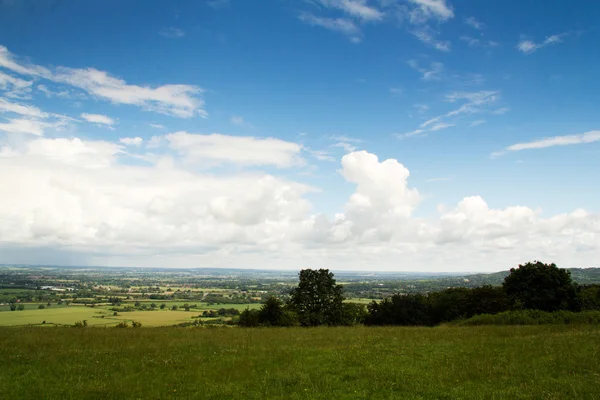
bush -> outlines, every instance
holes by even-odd
[[[114,326],[117,328],[128,328],[128,323],[126,321],[122,321],[124,322],[121,322]]]
[[[135,328],[139,328],[143,325],[142,324],[141,322],[133,321],[132,322],[132,327]]]
[[[74,327],[81,328],[88,327],[87,320],[82,320],[84,321],[77,321],[74,325]],[[45,321],[44,322],[45,324]]]
[[[600,324],[600,311],[593,311],[575,312],[560,310],[562,311],[549,312],[538,310],[514,310],[492,315],[490,314],[484,314],[478,315],[466,320],[453,323],[458,326],[498,325],[533,325],[556,324]]]
[[[42,304],[41,303],[38,307],[38,309],[45,309],[45,306]]]

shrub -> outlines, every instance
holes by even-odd
[[[125,321],[121,322],[120,322],[116,325],[114,326],[117,328],[128,328],[128,323]]]
[[[560,310],[562,311],[549,312],[538,310],[514,310],[492,315],[490,314],[484,314],[478,315],[466,320],[455,322],[454,324],[460,326],[499,325],[532,325],[555,324],[600,324],[600,311],[593,311],[575,312]]]
[[[83,328],[88,326],[87,321],[88,320],[84,320],[82,321],[78,321],[72,326],[79,328]],[[44,322],[45,324],[45,321]]]

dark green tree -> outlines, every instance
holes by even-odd
[[[244,327],[255,327],[260,325],[259,318],[260,314],[259,310],[253,310],[245,309],[240,315],[238,325]]]
[[[343,315],[343,303],[344,299],[342,286],[336,284],[333,273],[326,269],[313,270],[311,269],[300,270],[299,277],[299,285],[290,292],[291,296],[288,303],[288,307],[293,311],[297,313],[301,325],[305,326],[330,325],[338,325],[342,323]]]
[[[504,280],[503,287],[506,293],[512,301],[515,308],[536,309],[546,311],[567,310],[578,311],[580,307],[577,300],[577,287],[572,281],[571,276],[569,271],[557,267],[554,263],[548,264],[537,261],[521,265],[517,268],[512,268],[509,275]]]
[[[271,296],[266,301],[261,308],[259,314],[259,320],[260,324],[265,325],[269,325],[276,326],[280,325],[284,309],[283,308],[283,304],[280,300],[275,297]]]

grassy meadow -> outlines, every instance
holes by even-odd
[[[368,328],[364,327],[338,328],[145,328],[133,329],[73,328],[53,327],[48,329],[0,327],[0,353],[3,365],[0,369],[0,392],[3,398],[28,399],[143,399],[178,398],[217,399],[600,399],[600,325],[543,325],[539,326],[497,326],[416,328],[398,327]]]
[[[102,305],[91,307],[80,304],[61,305],[53,304],[42,309],[38,309],[39,303],[25,303],[23,311],[10,311],[8,305],[0,306],[0,326],[16,326],[41,325],[45,321],[45,325],[72,325],[79,321],[86,320],[89,326],[103,326],[110,327],[124,321],[134,321],[141,322],[143,326],[155,327],[176,325],[185,322],[194,322],[196,316],[207,310],[217,310],[221,308],[235,308],[241,311],[247,308],[253,309],[260,308],[261,304],[243,304],[209,305],[205,303],[177,301],[152,301],[159,305],[163,303],[168,306],[163,310],[159,309],[144,311],[119,312],[117,316],[113,316],[112,305]],[[198,305],[186,312],[182,309],[174,310],[169,309],[174,305],[181,307],[186,303]],[[204,321],[210,321],[212,318],[199,318]],[[143,302],[148,304],[153,302]]]

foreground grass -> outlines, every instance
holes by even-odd
[[[600,399],[600,327],[591,325],[564,325],[558,326],[395,328],[299,328],[243,329],[235,328],[203,329],[153,328],[128,329],[102,328],[0,328],[0,392],[3,398],[34,399],[129,399],[188,398],[211,399],[554,399]]]

